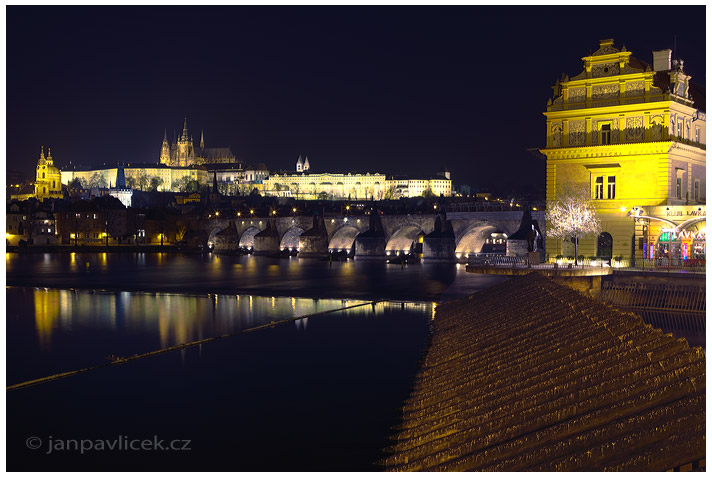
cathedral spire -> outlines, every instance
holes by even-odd
[[[187,114],[184,119],[184,126],[182,136],[183,141],[188,139],[187,116]]]
[[[43,146],[41,146],[41,154],[40,159],[45,159],[43,150]]]
[[[204,149],[204,133],[202,129],[201,130],[200,148],[203,149]]]
[[[167,132],[165,128],[164,129],[164,135],[163,142],[166,143],[167,143]]]

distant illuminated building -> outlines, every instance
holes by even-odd
[[[546,147],[540,151],[547,157],[547,201],[556,200],[573,185],[582,185],[589,191],[601,221],[602,233],[597,237],[581,238],[578,254],[608,258],[618,256],[634,262],[657,257],[671,249],[673,258],[704,258],[706,163],[706,122],[704,93],[683,70],[683,60],[671,60],[672,50],[654,51],[652,65],[633,57],[630,51],[614,48],[612,39],[601,40],[598,51],[583,58],[583,71],[570,79],[565,73],[554,85],[554,98],[549,100],[546,113]],[[546,249],[550,255],[573,256],[574,243],[557,238],[547,237]]]
[[[349,199],[353,200],[364,199],[382,200],[387,199],[398,199],[402,197],[414,197],[427,195],[451,197],[451,184],[450,173],[446,171],[441,173],[436,177],[428,179],[389,178],[383,173],[346,173],[312,172],[308,158],[304,160],[299,155],[295,172],[272,173],[264,181],[263,191],[266,196],[292,197],[300,199]]]
[[[133,189],[126,186],[124,171],[124,167],[120,166],[117,169],[116,181],[109,191],[109,195],[115,197],[120,200],[122,204],[126,207],[131,207],[132,197],[133,193]]]
[[[29,191],[20,191],[20,194],[13,195],[11,198],[21,200],[28,199],[34,197],[40,200],[51,198],[59,198],[63,197],[62,190],[61,173],[59,169],[54,166],[49,147],[46,159],[42,147],[41,153],[36,166],[36,175],[33,193]]]
[[[170,166],[184,167],[209,163],[235,163],[235,156],[231,151],[229,147],[213,148],[205,148],[204,135],[202,131],[199,146],[195,147],[193,143],[193,136],[189,135],[186,116],[181,136],[174,140],[172,144],[168,143],[167,135],[165,131],[158,163]]]
[[[151,190],[155,187],[157,191],[177,191],[189,181],[196,181],[200,187],[209,184],[208,172],[204,166],[182,167],[174,167],[153,163],[129,163],[122,167],[127,187],[137,190]],[[118,174],[119,166],[81,169],[76,167],[67,167],[61,171],[61,183],[68,185],[75,180],[79,181],[82,187],[87,188],[95,187],[106,188],[113,184]]]
[[[126,187],[135,190],[179,191],[186,190],[187,183],[195,182],[199,187],[209,185],[210,175],[204,165],[220,165],[231,171],[236,159],[229,148],[206,148],[202,131],[199,146],[194,146],[192,137],[188,131],[186,118],[181,136],[169,144],[165,131],[158,163],[128,163],[123,168]],[[113,184],[119,172],[119,166],[105,167],[79,168],[70,166],[61,171],[61,183],[67,185],[77,179],[83,188],[108,188]],[[249,166],[245,168],[241,166],[240,171],[244,177],[248,175],[255,177],[266,174]]]

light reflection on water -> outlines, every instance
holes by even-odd
[[[193,469],[257,471],[266,469],[291,470],[372,470],[400,417],[398,410],[409,393],[427,342],[433,303],[400,302],[374,303],[347,299],[308,299],[270,295],[192,295],[7,287],[7,384],[11,384],[103,363],[108,355],[127,356],[290,317],[304,318],[262,330],[67,377],[8,393],[8,469],[83,470]],[[62,436],[66,438],[83,437],[98,439],[117,436],[190,438],[194,447],[189,454],[96,452],[89,461],[68,453],[43,454],[24,445],[28,436]],[[315,313],[358,304],[363,306],[319,315]]]
[[[333,298],[338,297],[365,299],[378,298],[404,300],[436,300],[457,279],[468,274],[453,264],[414,264],[405,266],[369,261],[333,262],[295,257],[281,259],[250,256],[229,256],[165,253],[78,253],[28,254],[13,253],[6,256],[6,281],[10,286],[91,289],[120,291],[125,290],[197,294],[220,293]]]
[[[102,361],[109,355],[127,356],[246,329],[293,317],[309,316],[318,313],[368,303],[363,300],[210,294],[204,295],[188,295],[165,293],[119,292],[36,288],[8,287],[6,293],[8,304],[8,336],[14,339],[8,347],[8,362],[12,377],[19,375],[27,379],[79,366],[89,366]],[[380,302],[376,304],[341,311],[342,316],[375,317],[392,308],[432,315],[435,306],[431,303],[417,302]],[[309,321],[305,318],[294,323],[297,330],[306,330]],[[34,363],[35,368],[25,369],[28,362]]]

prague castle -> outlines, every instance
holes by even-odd
[[[403,197],[414,197],[429,194],[435,196],[451,196],[451,186],[450,173],[446,171],[436,177],[429,179],[388,178],[384,173],[332,173],[328,172],[318,173],[312,171],[308,158],[299,156],[296,165],[296,172],[286,172],[270,174],[264,182],[264,191],[265,195],[292,197],[300,199],[335,199],[370,200],[399,199]]]
[[[313,172],[308,158],[299,156],[294,172],[270,173],[263,163],[245,164],[237,161],[229,147],[215,148],[206,148],[202,131],[199,145],[195,146],[188,129],[186,117],[181,135],[169,144],[165,130],[157,163],[128,163],[124,166],[109,166],[98,168],[79,168],[71,165],[60,171],[52,165],[51,156],[45,159],[43,153],[37,166],[36,197],[61,197],[61,186],[77,181],[85,188],[109,188],[116,186],[117,176],[125,177],[126,186],[135,190],[182,191],[190,183],[207,186],[213,178],[222,186],[226,194],[248,194],[256,190],[264,196],[290,197],[298,199],[332,199],[379,200],[421,196],[452,196],[451,173],[444,171],[429,179],[413,179],[399,176],[389,177],[381,173],[346,173]]]
[[[231,151],[229,147],[213,148],[205,148],[204,135],[202,131],[199,147],[195,147],[193,143],[193,136],[188,134],[187,120],[187,116],[184,120],[184,124],[181,136],[173,141],[169,146],[165,130],[159,159],[159,163],[167,166],[184,167],[209,163],[235,163],[235,156]]]
[[[546,148],[540,151],[546,156],[547,201],[555,201],[572,185],[582,186],[589,191],[601,221],[602,231],[600,236],[580,239],[579,254],[602,257],[621,256],[632,265],[637,261],[670,255],[674,258],[687,259],[705,257],[706,122],[704,90],[693,83],[684,69],[682,60],[673,60],[671,49],[652,52],[652,65],[636,58],[625,47],[615,48],[613,39],[601,40],[598,51],[583,58],[583,71],[573,77],[563,74],[554,86],[554,97],[548,101],[546,113]],[[573,255],[574,245],[566,239],[548,237],[546,247],[551,257],[561,254],[567,256]]]

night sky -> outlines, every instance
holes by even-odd
[[[432,176],[444,165],[452,172],[453,182],[504,194],[544,193],[545,164],[526,150],[544,146],[544,112],[551,87],[564,71],[572,77],[582,71],[582,57],[597,49],[599,39],[612,38],[642,60],[652,64],[652,51],[677,46],[674,56],[685,60],[685,68],[696,83],[705,84],[705,6],[597,6],[579,7],[361,7],[281,7],[82,7],[7,6],[7,168],[32,174],[42,144],[51,147],[56,166],[62,167],[71,161],[83,165],[123,162],[157,162],[164,130],[180,133],[184,115],[197,146],[203,128],[207,147],[229,146],[241,162],[264,162],[271,171],[293,169],[298,155],[307,155],[314,171],[345,171]]]

